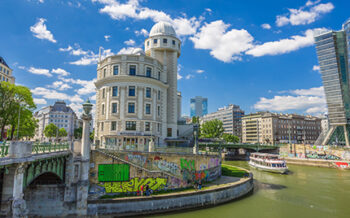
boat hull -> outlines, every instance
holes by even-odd
[[[288,172],[288,168],[275,168],[263,166],[256,164],[250,161],[249,164],[250,166],[259,170],[262,170],[263,171],[275,173],[284,174]]]

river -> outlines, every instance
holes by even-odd
[[[287,175],[282,175],[264,172],[252,169],[255,181],[255,186],[254,193],[241,199],[215,207],[183,212],[182,213],[163,214],[157,217],[177,217],[186,218],[223,217],[282,218],[350,218],[350,171],[346,171],[334,169],[289,165],[291,173]],[[246,161],[230,161],[224,163],[250,169]]]

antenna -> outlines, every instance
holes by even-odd
[[[101,45],[99,48],[99,63],[101,60],[101,51],[103,48]]]

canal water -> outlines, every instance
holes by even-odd
[[[246,161],[230,161],[224,163],[249,169],[253,172],[255,181],[255,189],[253,194],[238,200],[215,207],[183,212],[183,213],[162,214],[158,217],[204,218],[211,217],[270,218],[350,218],[350,171],[346,171],[334,169],[289,165],[291,173],[287,175],[282,175],[264,172],[258,170],[250,169]]]

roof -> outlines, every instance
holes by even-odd
[[[0,56],[0,63],[4,65],[9,68],[9,67],[3,58]]]
[[[150,32],[149,37],[161,35],[173,36],[176,37],[176,33],[172,25],[169,23],[161,21],[162,22],[159,22],[153,26]]]

